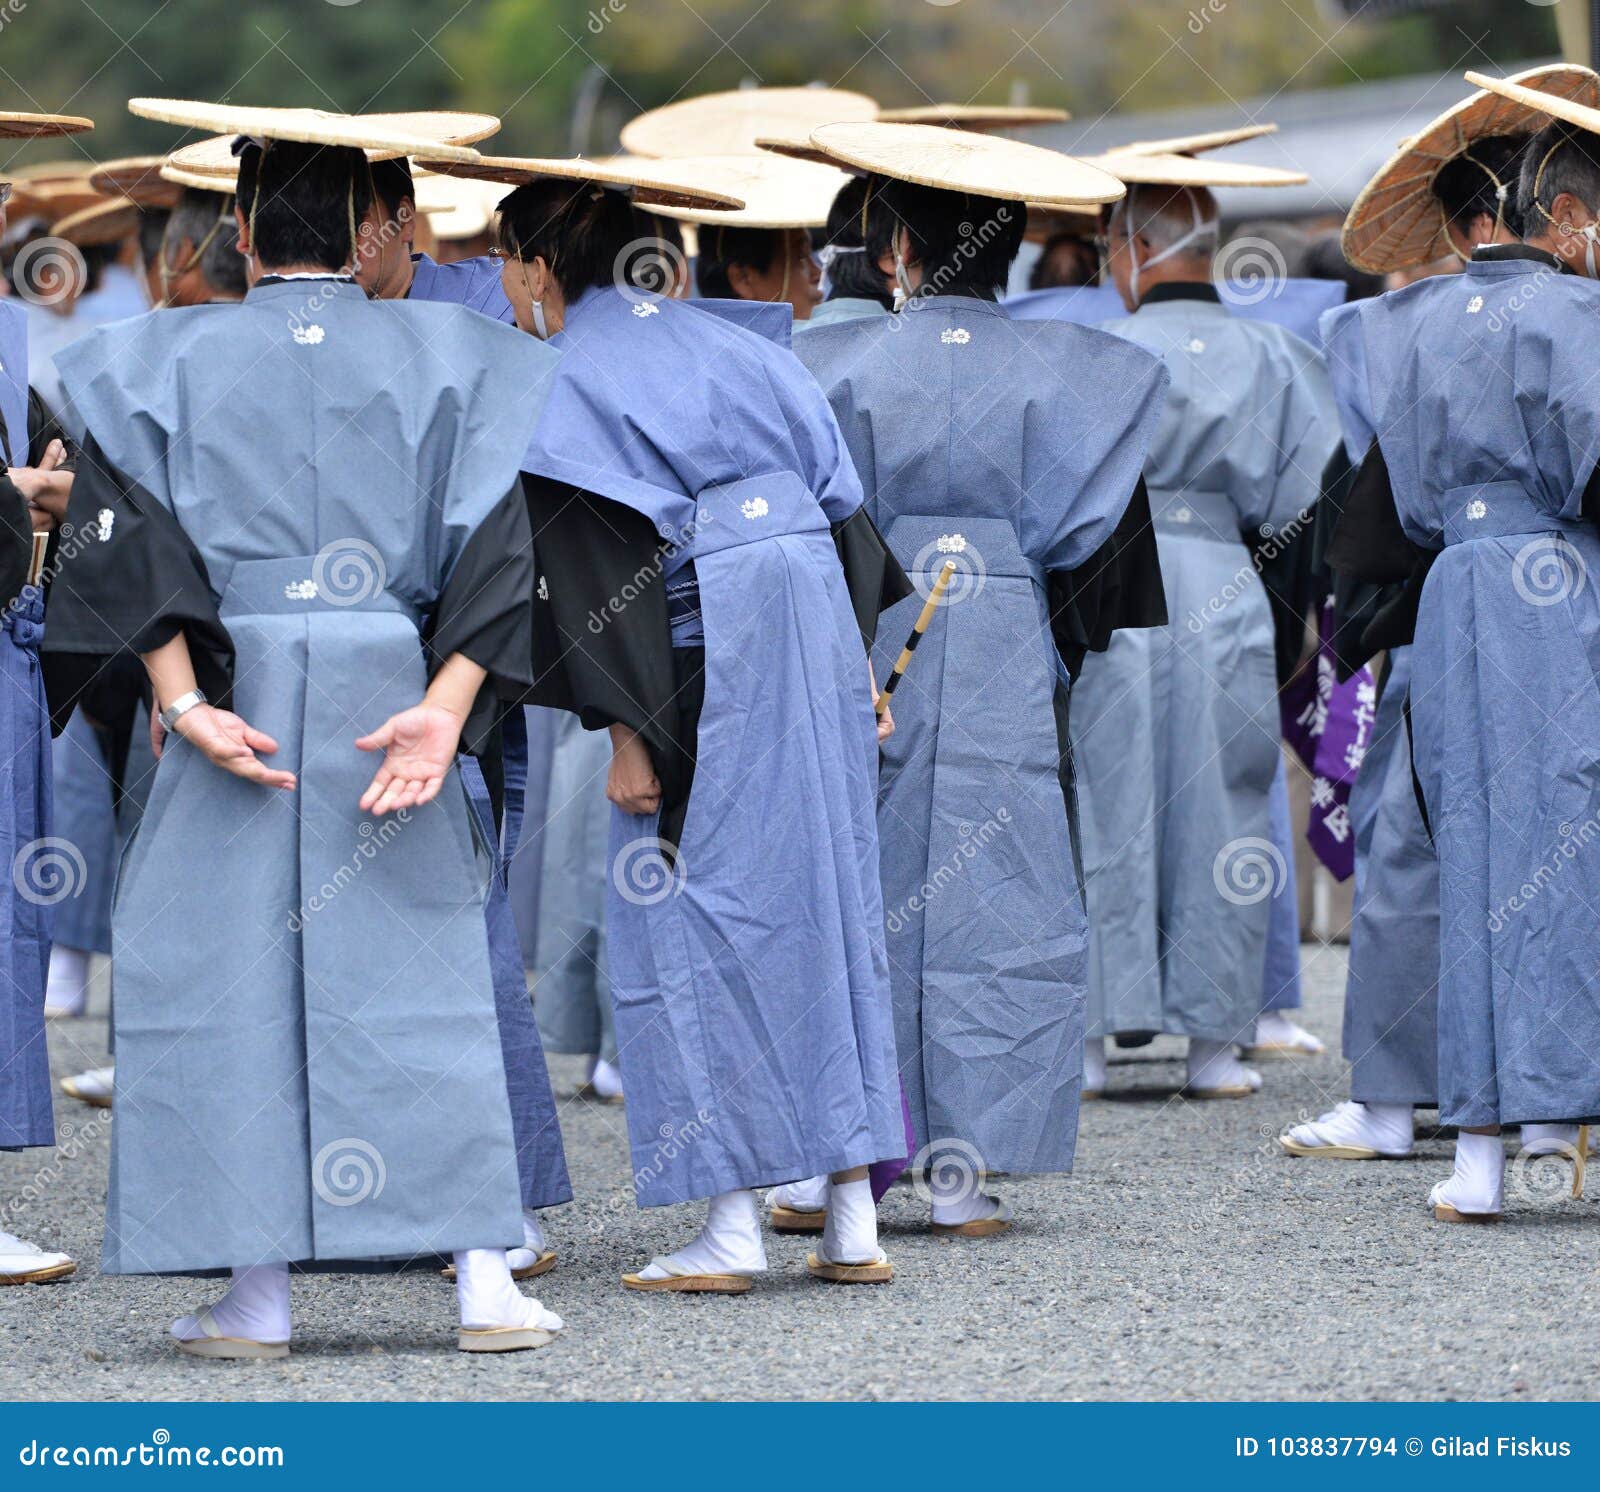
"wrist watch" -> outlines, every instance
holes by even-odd
[[[159,722],[168,733],[172,732],[178,719],[197,706],[208,702],[202,690],[194,689],[179,696],[158,715]]]

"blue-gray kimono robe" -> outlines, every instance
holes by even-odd
[[[1442,1122],[1467,1126],[1577,1119],[1600,1114],[1600,985],[1594,954],[1600,942],[1600,700],[1594,684],[1600,661],[1600,540],[1593,480],[1600,451],[1600,406],[1592,396],[1600,290],[1536,250],[1512,246],[1481,250],[1461,276],[1425,281],[1362,306],[1361,319],[1378,447],[1357,485],[1387,501],[1410,543],[1437,553],[1419,598],[1410,692],[1414,760],[1438,854],[1440,880],[1439,1105]]]
[[[118,1033],[117,1105],[103,1268],[118,1273],[181,1271],[265,1262],[407,1257],[521,1243],[521,1196],[483,912],[489,866],[457,774],[427,807],[375,821],[356,805],[377,763],[353,738],[422,697],[430,667],[458,650],[484,665],[507,692],[527,687],[531,548],[515,473],[555,357],[532,340],[454,307],[369,301],[348,279],[321,278],[258,284],[242,305],[177,310],[105,328],[60,355],[61,374],[86,448],[71,502],[82,547],[53,585],[52,645],[68,653],[146,652],[183,630],[202,688],[279,742],[272,764],[299,774],[295,793],[273,792],[220,770],[180,737],[169,739],[112,913]]]
[[[1351,1065],[1351,1097],[1362,1103],[1432,1105],[1437,1102],[1437,1029],[1436,992],[1439,961],[1438,861],[1418,805],[1405,707],[1411,678],[1411,646],[1391,643],[1372,733],[1349,804],[1356,849],[1355,893],[1343,1021],[1343,1053]],[[1325,312],[1322,322],[1323,343],[1349,461],[1360,464],[1375,436],[1359,302]]]
[[[612,813],[608,957],[637,1199],[651,1207],[903,1156],[874,814],[875,733],[864,643],[882,603],[907,588],[861,508],[861,490],[829,408],[792,354],[708,307],[602,288],[568,303],[555,388],[526,461],[540,576],[535,611],[538,701],[575,711],[590,729],[623,722],[645,738],[663,789],[659,816]]]
[[[1271,835],[1269,795],[1280,761],[1273,616],[1245,534],[1281,531],[1314,503],[1326,457],[1338,438],[1331,392],[1315,350],[1275,325],[1235,317],[1208,286],[1156,286],[1136,314],[1106,327],[1162,355],[1173,379],[1146,471],[1171,619],[1166,629],[1122,633],[1104,656],[1090,658],[1073,692],[1072,739],[1079,775],[1091,939],[1089,1033],[1165,1032],[1222,1041],[1247,1041],[1261,1005],[1271,899],[1287,877],[1287,856]]]
[[[1063,695],[1056,689],[1088,646],[1105,646],[1088,592],[1066,595],[1112,542],[1135,494],[1167,379],[1157,359],[1119,339],[1063,322],[1015,322],[993,301],[950,295],[923,300],[896,316],[808,332],[795,347],[833,404],[875,521],[923,594],[948,559],[958,572],[893,700],[897,731],[886,744],[878,810],[900,1070],[917,1142],[971,1146],[987,1169],[1023,1173],[1070,1169],[1077,1129],[1087,938],[1064,791]],[[874,666],[884,679],[923,604],[919,594],[885,616]]]

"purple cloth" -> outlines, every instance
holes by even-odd
[[[1311,810],[1306,839],[1319,860],[1342,882],[1354,872],[1355,844],[1347,803],[1370,738],[1376,708],[1377,688],[1369,666],[1339,682],[1335,662],[1326,640],[1331,628],[1331,608],[1325,608],[1320,619],[1318,650],[1314,669],[1302,670],[1280,694],[1283,733],[1286,740],[1312,776]]]
[[[901,1092],[901,1101],[906,1153],[902,1158],[874,1163],[869,1168],[869,1180],[874,1203],[879,1202],[899,1176],[908,1169],[910,1158],[915,1149],[915,1140],[909,1108],[902,1083]]]

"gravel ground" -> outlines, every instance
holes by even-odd
[[[1174,1096],[1183,1072],[1176,1043],[1161,1043],[1112,1066],[1108,1098],[1085,1107],[1075,1176],[996,1182],[1020,1219],[1012,1234],[981,1242],[934,1241],[912,1189],[898,1186],[882,1205],[884,1240],[898,1271],[890,1288],[821,1286],[805,1275],[803,1240],[770,1238],[771,1273],[742,1299],[626,1295],[616,1276],[689,1236],[699,1221],[689,1208],[642,1216],[632,1206],[621,1113],[573,1101],[562,1116],[578,1201],[549,1219],[562,1264],[536,1286],[569,1323],[568,1336],[544,1351],[478,1360],[454,1352],[452,1290],[429,1271],[392,1276],[317,1276],[296,1283],[296,1352],[286,1363],[216,1364],[185,1359],[165,1345],[165,1322],[210,1298],[211,1282],[101,1277],[96,1273],[109,1136],[104,1114],[59,1101],[59,1151],[0,1156],[0,1223],[79,1259],[78,1277],[62,1284],[0,1291],[0,1398],[129,1399],[1051,1398],[1080,1399],[1557,1399],[1593,1397],[1600,1382],[1599,1203],[1551,1198],[1512,1177],[1504,1223],[1491,1229],[1436,1226],[1423,1206],[1428,1186],[1449,1170],[1450,1142],[1427,1133],[1413,1161],[1352,1164],[1288,1160],[1271,1141],[1286,1123],[1318,1113],[1345,1094],[1345,1066],[1337,1056],[1265,1066],[1265,1093],[1248,1102],[1185,1103]],[[1339,950],[1307,948],[1308,1024],[1336,1050],[1345,959]],[[103,1059],[104,1022],[93,1018],[55,1023],[52,1055],[62,1075]],[[556,1091],[570,1094],[580,1075],[574,1059],[555,1059]],[[21,1214],[13,1204],[30,1186],[38,1198]]]

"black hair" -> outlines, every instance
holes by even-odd
[[[373,191],[385,217],[392,221],[398,219],[402,206],[409,202],[415,209],[415,189],[409,161],[404,156],[396,159],[370,162],[370,169]]]
[[[648,293],[671,295],[687,275],[688,265],[681,224],[646,207],[633,205],[634,237],[628,248],[622,272],[622,281]]]
[[[1591,212],[1600,210],[1600,138],[1565,121],[1557,121],[1539,131],[1527,145],[1523,157],[1516,203],[1524,234],[1542,233],[1549,225],[1549,212],[1557,197],[1564,192],[1577,197]]]
[[[1432,188],[1450,225],[1464,234],[1481,213],[1500,220],[1513,235],[1520,237],[1523,225],[1517,202],[1522,158],[1530,138],[1527,134],[1481,138],[1441,168],[1433,179]],[[1497,181],[1507,189],[1503,198],[1497,190]]]
[[[543,257],[566,299],[572,300],[589,288],[629,282],[629,249],[638,236],[634,208],[623,192],[605,189],[591,182],[544,176],[515,190],[499,204],[496,222],[496,240],[503,255],[525,261]]]
[[[1309,278],[1342,281],[1347,285],[1347,301],[1356,301],[1382,294],[1384,287],[1384,277],[1357,268],[1347,260],[1343,251],[1340,232],[1336,229],[1327,231],[1313,238],[1304,250],[1300,272]]]
[[[880,202],[868,195],[866,177],[852,177],[838,192],[830,209],[824,234],[824,245],[837,251],[827,265],[828,300],[847,298],[873,300],[887,309],[892,309],[893,297],[876,262],[866,251],[863,218],[884,210]]]
[[[147,267],[157,263],[170,213],[170,208],[141,207],[138,214],[137,243],[140,260]]]
[[[767,273],[781,254],[787,251],[787,230],[781,229],[706,224],[699,229],[699,252],[696,263],[697,289],[702,296],[725,299],[739,298],[731,283],[731,269],[740,264],[760,274]]]
[[[364,153],[357,148],[272,140],[265,151],[253,142],[244,146],[239,157],[238,200],[246,220],[252,224],[254,257],[263,270],[308,263],[334,272],[345,268],[354,261],[350,218],[363,223],[372,202],[372,175]]]
[[[921,265],[923,294],[974,293],[989,298],[1002,292],[1024,237],[1026,209],[1019,203],[872,176],[868,190],[872,199],[881,199],[885,212],[868,212],[867,253],[874,262],[893,252],[900,228],[909,231],[914,257]]]
[[[1097,283],[1100,269],[1099,252],[1092,238],[1077,232],[1064,230],[1051,234],[1045,241],[1029,276],[1029,290],[1089,286]],[[1071,268],[1064,273],[1056,265],[1057,256],[1070,257]]]

